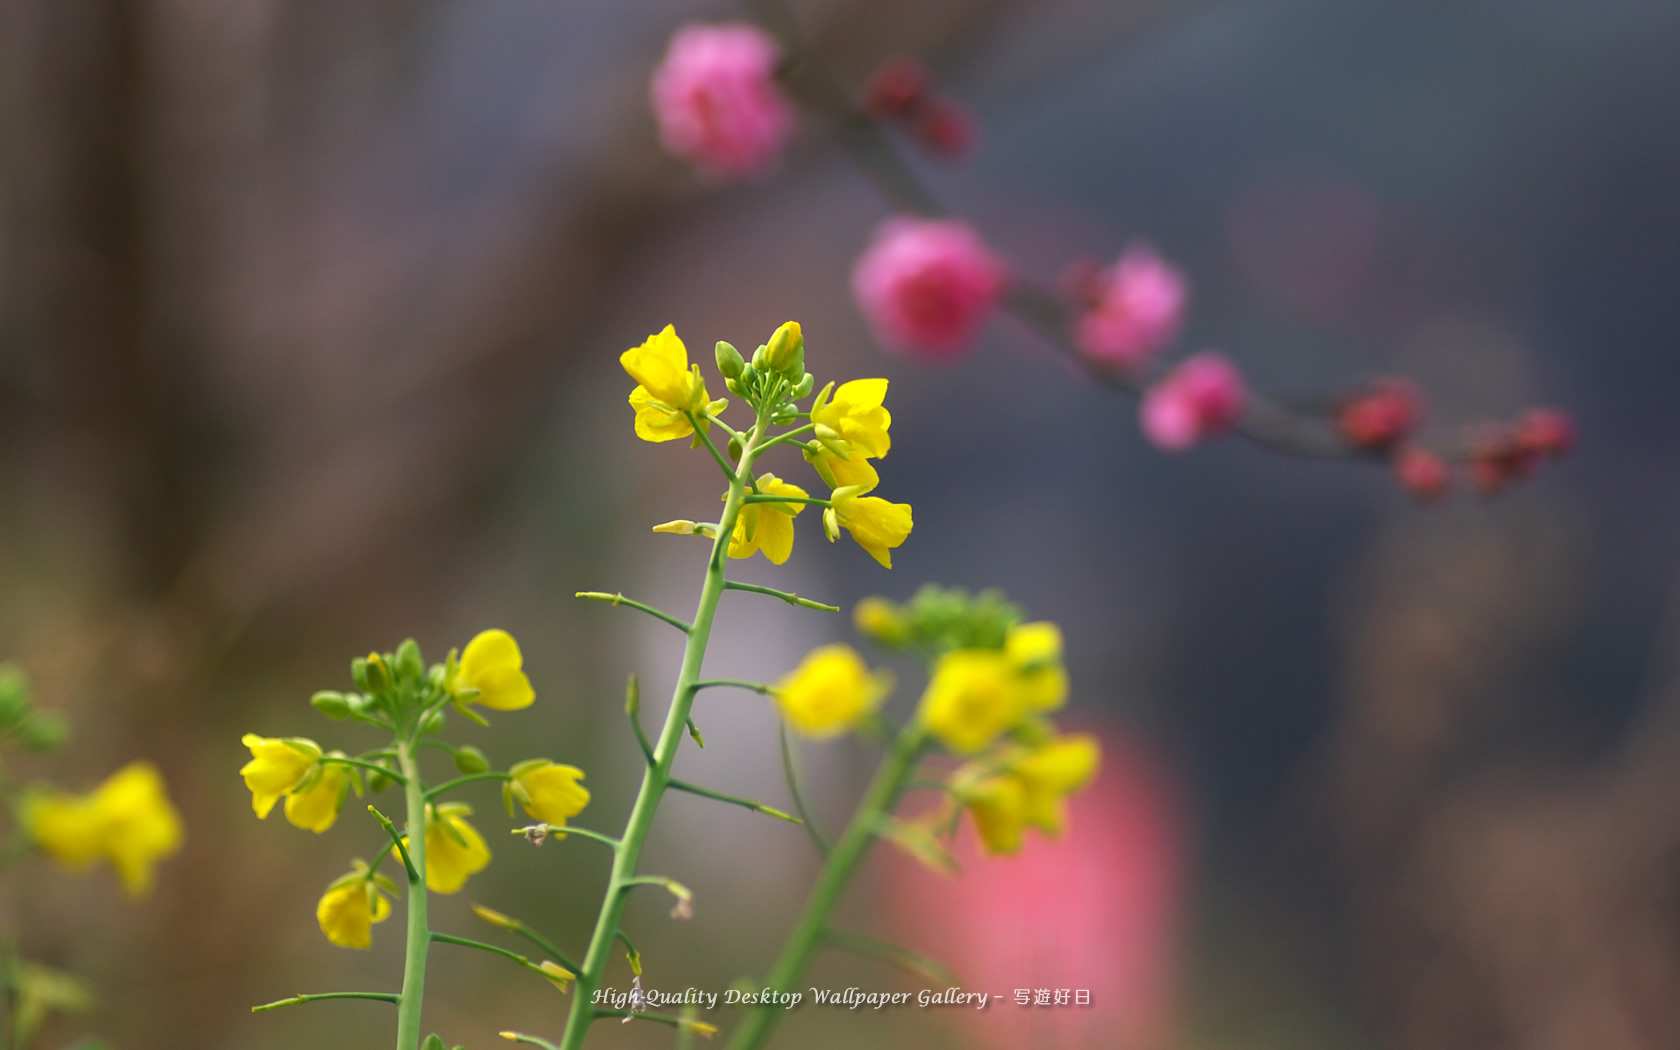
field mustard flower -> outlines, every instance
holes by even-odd
[[[483,838],[464,818],[473,812],[465,803],[445,803],[435,807],[428,815],[426,831],[426,883],[431,891],[444,894],[457,893],[469,876],[485,868],[490,863],[491,853]]]
[[[698,414],[721,410],[722,402],[714,406],[709,401],[704,380],[697,365],[689,365],[686,348],[670,324],[660,332],[650,336],[642,345],[625,351],[619,359],[623,368],[638,384],[628,400],[636,412],[635,429],[638,437],[651,442],[669,441],[694,434],[694,428],[684,413]]]
[[[445,687],[462,702],[477,703],[496,710],[516,710],[529,706],[534,700],[534,691],[522,668],[522,655],[516,640],[505,630],[494,629],[481,632],[468,643]],[[476,689],[478,694],[463,699],[462,694],[465,689]]]
[[[253,795],[253,809],[259,818],[265,819],[277,801],[298,786],[310,773],[321,757],[321,749],[314,741],[303,738],[265,738],[247,732],[242,738],[242,744],[251,750],[253,757],[239,772]]]
[[[920,716],[925,727],[949,749],[960,754],[973,754],[983,749],[1017,722],[1024,711],[1014,670],[1006,654],[998,650],[958,649],[941,655],[921,701]]]
[[[317,919],[322,932],[332,944],[348,948],[367,949],[371,947],[371,924],[386,921],[391,912],[390,903],[371,879],[362,872],[351,872],[332,883],[317,904]]]
[[[740,509],[732,535],[728,553],[731,558],[744,559],[761,550],[773,564],[784,564],[790,555],[794,537],[793,518],[803,511],[805,503],[750,503]],[[808,495],[804,489],[784,481],[771,474],[758,476],[757,485],[760,494],[798,497],[803,498]]]
[[[297,827],[320,833],[331,827],[335,821],[352,778],[344,765],[333,763],[323,763],[313,784],[304,789],[294,791],[286,797],[284,807],[287,820]]]
[[[806,447],[802,453],[805,458],[832,489],[854,486],[864,491],[873,490],[879,483],[879,475],[861,451],[854,449],[849,457],[842,456],[819,444],[816,450]]]
[[[563,827],[567,819],[580,813],[590,801],[590,792],[579,783],[585,775],[582,770],[569,765],[557,764],[545,759],[535,759],[512,766],[508,783],[510,795],[518,798],[525,811],[533,818],[554,826]]]
[[[861,719],[875,710],[888,691],[890,682],[885,675],[871,672],[861,656],[848,645],[834,644],[812,650],[795,670],[782,678],[772,687],[772,694],[786,720],[805,735],[816,738],[830,737],[849,730]]]
[[[963,789],[963,797],[979,833],[985,852],[993,855],[1017,853],[1021,847],[1027,812],[1027,793],[1022,782],[1016,777],[1005,774],[984,776]]]
[[[1046,712],[1056,710],[1065,702],[1068,688],[1067,676],[1062,664],[1062,636],[1059,627],[1052,622],[1043,621],[1013,626],[1009,631],[1005,643],[1005,651],[1017,671],[1024,704],[1033,712]]]
[[[858,453],[869,458],[884,458],[890,448],[889,430],[892,416],[883,406],[889,380],[878,378],[853,380],[843,384],[833,391],[832,399],[828,398],[829,389],[825,388],[813,405],[810,415],[811,423],[831,428]]]
[[[82,796],[55,790],[27,794],[21,805],[20,820],[30,837],[54,860],[65,867],[80,868],[100,857],[111,862],[129,895],[138,896],[150,891],[155,861],[178,850],[184,837],[180,815],[170,801],[160,773],[151,763],[141,761],[129,764],[111,775],[89,795]]]
[[[1052,836],[1059,835],[1066,822],[1065,798],[1085,787],[1095,775],[1100,763],[1100,745],[1091,734],[1065,734],[1031,750],[1012,764],[1012,772],[1023,786],[1024,822]]]
[[[863,495],[856,486],[838,489],[833,493],[832,504],[825,514],[825,524],[847,529],[858,544],[885,568],[891,569],[891,549],[902,544],[913,529],[912,509],[909,504],[891,503],[881,498]],[[835,529],[830,528],[831,539]]]

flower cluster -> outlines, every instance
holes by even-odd
[[[876,122],[901,124],[913,139],[937,158],[954,161],[964,158],[972,149],[976,133],[974,122],[966,110],[931,90],[931,79],[926,69],[914,60],[899,57],[883,65],[870,78],[863,91],[861,111]]]
[[[137,760],[114,773],[90,793],[77,794],[46,787],[25,793],[18,817],[32,840],[51,858],[68,868],[82,868],[101,858],[112,864],[129,895],[148,893],[154,881],[155,862],[179,850],[184,837],[181,817],[168,797],[161,774],[152,763]]]
[[[917,707],[912,729],[965,760],[950,777],[947,788],[957,808],[943,822],[964,809],[972,815],[989,852],[1010,853],[1018,850],[1025,827],[1057,836],[1065,824],[1063,799],[1084,787],[1095,774],[1100,754],[1094,738],[1084,734],[1058,734],[1048,718],[1065,703],[1068,691],[1060,628],[1047,621],[1021,623],[1019,610],[994,591],[971,597],[963,591],[926,587],[902,606],[881,598],[865,599],[853,613],[859,631],[886,648],[935,652],[932,674]],[[773,687],[772,693],[789,724],[811,737],[829,737],[854,728],[872,716],[891,683],[885,672],[872,672],[856,652],[842,644],[819,648]]]
[[[252,756],[240,770],[257,816],[265,819],[281,800],[287,821],[317,834],[332,828],[350,792],[378,791],[393,783],[421,789],[416,751],[424,744],[451,754],[459,778],[434,789],[419,791],[422,812],[410,812],[410,826],[424,826],[422,849],[387,823],[388,840],[372,863],[353,860],[351,872],[333,881],[319,900],[316,920],[330,942],[344,947],[368,948],[371,925],[387,918],[398,884],[380,874],[379,868],[395,852],[404,866],[421,857],[426,889],[443,895],[459,891],[470,876],[488,866],[492,851],[469,819],[473,811],[466,803],[438,801],[436,796],[460,783],[482,779],[500,779],[509,816],[517,801],[532,818],[560,828],[590,800],[579,769],[536,758],[519,764],[504,773],[492,772],[485,756],[476,747],[451,745],[438,738],[450,706],[473,722],[485,721],[476,708],[506,712],[531,706],[535,696],[516,640],[504,630],[487,630],[474,637],[462,651],[451,650],[445,662],[426,667],[417,644],[409,639],[391,653],[373,653],[352,662],[352,676],[360,692],[319,691],[310,702],[326,717],[363,723],[392,733],[393,743],[353,756],[302,737],[271,738],[247,733],[241,740]]]
[[[912,507],[870,495],[881,479],[872,463],[889,452],[891,413],[884,407],[887,379],[864,379],[823,386],[804,411],[799,405],[815,389],[815,377],[805,369],[805,342],[800,324],[787,321],[747,361],[729,342],[716,343],[716,363],[729,391],[746,400],[754,421],[738,430],[722,418],[728,400],[710,400],[699,365],[690,363],[686,346],[670,325],[619,356],[622,367],[637,384],[629,396],[638,437],[655,443],[690,436],[694,445],[707,444],[732,483],[738,478],[748,491],[730,528],[728,556],[742,560],[761,552],[773,563],[782,564],[791,556],[795,519],[809,504],[822,506],[823,528],[831,542],[844,530],[880,564],[891,569],[891,551],[903,543],[913,528]],[[757,455],[783,443],[795,445],[831,493],[827,499],[811,497],[806,490],[771,473],[754,473]],[[719,525],[682,519],[654,527],[660,533],[714,536]],[[728,433],[728,461],[710,441],[714,424]]]

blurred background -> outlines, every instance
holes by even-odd
[[[248,1006],[301,991],[397,985],[402,924],[377,927],[371,953],[331,948],[314,925],[315,899],[380,833],[350,812],[321,837],[251,814],[239,734],[306,735],[353,752],[379,744],[372,731],[321,721],[305,703],[313,689],[349,687],[348,659],[415,635],[433,660],[489,625],[518,635],[539,703],[453,733],[506,763],[537,754],[586,767],[595,797],[581,824],[619,828],[639,762],[619,710],[629,671],[662,697],[679,657],[671,632],[633,613],[572,600],[577,589],[614,589],[681,612],[693,605],[705,550],[647,526],[707,514],[718,488],[703,454],[634,440],[617,353],[672,321],[702,359],[715,338],[750,347],[796,317],[819,378],[887,375],[895,426],[881,494],[915,504],[916,530],[888,572],[803,519],[793,561],[742,575],[847,606],[868,593],[904,598],[923,582],[998,587],[1067,631],[1072,721],[1108,736],[1108,763],[1064,843],[973,866],[954,887],[885,857],[853,895],[850,922],[899,935],[998,986],[1090,987],[1093,1011],[796,1013],[780,1046],[1624,1049],[1680,1044],[1680,488],[1680,355],[1680,7],[1660,0],[1226,0],[832,0],[795,5],[806,28],[853,84],[889,56],[917,54],[980,121],[974,158],[928,176],[1023,271],[1050,281],[1073,256],[1109,257],[1143,237],[1190,274],[1193,301],[1181,350],[1218,346],[1269,390],[1318,390],[1389,372],[1418,378],[1441,425],[1557,403],[1584,434],[1575,458],[1504,496],[1419,511],[1381,469],[1282,460],[1233,441],[1168,458],[1143,444],[1132,404],[1084,384],[1018,324],[999,318],[966,363],[936,371],[879,351],[846,293],[850,265],[886,208],[813,122],[773,182],[710,188],[657,149],[646,77],[681,22],[741,18],[731,4],[206,0],[0,0],[0,647],[79,728],[74,746],[21,772],[82,787],[135,756],[158,761],[187,820],[188,842],[143,903],[125,900],[107,871],[69,878],[34,860],[8,873],[3,900],[27,954],[95,980],[105,1005],[43,1045],[92,1029],[122,1048],[372,1046],[390,1038],[386,1007],[332,1002],[252,1017]],[[797,828],[678,796],[661,813],[645,864],[696,889],[696,919],[675,924],[650,896],[629,913],[654,988],[718,987],[765,966],[815,867]],[[440,929],[482,938],[470,900],[517,915],[581,950],[606,862],[581,839],[531,850],[508,838],[493,784],[472,793],[497,862],[435,908]],[[427,1027],[476,1049],[507,1027],[558,1036],[566,1000],[502,961],[440,946],[433,951]],[[782,803],[773,718],[757,696],[717,694],[697,710],[709,747],[679,760],[689,779]],[[811,645],[851,636],[846,620],[731,596],[707,670],[744,677],[779,675]],[[840,820],[874,755],[843,742],[807,749],[826,818]],[[876,988],[922,986],[870,963],[830,957],[813,979]],[[668,1046],[663,1028],[603,1025],[599,1046]],[[899,705],[913,703],[921,678],[902,667]]]

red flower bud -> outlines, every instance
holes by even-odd
[[[976,136],[974,123],[967,111],[947,101],[938,101],[927,106],[913,126],[915,136],[930,152],[945,160],[961,160],[970,152]]]
[[[925,100],[929,78],[926,69],[911,59],[899,58],[887,62],[871,77],[864,90],[863,109],[871,117],[884,120],[905,115],[919,108]]]
[[[1421,502],[1435,502],[1446,496],[1452,483],[1445,464],[1437,455],[1421,448],[1409,447],[1401,450],[1393,459],[1393,468],[1400,483],[1410,496]]]
[[[1387,378],[1376,381],[1342,405],[1335,420],[1337,428],[1346,442],[1356,448],[1375,451],[1391,448],[1410,435],[1420,420],[1422,413],[1422,397],[1415,385],[1404,379]]]
[[[1518,422],[1516,441],[1527,451],[1538,456],[1560,458],[1572,450],[1575,439],[1575,430],[1573,422],[1567,414],[1559,410],[1546,408],[1536,408],[1526,412]]]

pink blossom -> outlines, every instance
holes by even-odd
[[[852,287],[860,308],[883,343],[929,360],[947,361],[963,353],[996,303],[1006,277],[1005,267],[990,251],[973,228],[959,221],[899,217],[882,224],[852,272]]]
[[[1091,290],[1094,304],[1076,322],[1074,336],[1080,350],[1094,360],[1128,372],[1142,369],[1177,334],[1187,297],[1187,285],[1180,272],[1160,259],[1152,250],[1141,245],[1129,248],[1113,267],[1096,275]]]
[[[953,967],[966,988],[1002,994],[983,1009],[948,1009],[939,1013],[965,1028],[963,1045],[980,1050],[1086,1050],[1096,1047],[1153,1050],[1173,1045],[1174,977],[1186,838],[1176,794],[1153,760],[1134,742],[1104,733],[1102,768],[1095,783],[1069,800],[1070,821],[1060,840],[1029,835],[1016,856],[982,857],[967,817],[954,849],[963,869],[954,878],[932,873],[899,854],[887,857],[886,899],[892,939]],[[1016,989],[1050,991],[1050,1004],[1017,1006]],[[1056,1004],[1056,992],[1088,990],[1089,1004]]]
[[[1179,451],[1230,428],[1241,415],[1247,400],[1246,386],[1239,372],[1224,356],[1205,351],[1188,359],[1145,393],[1140,412],[1142,429],[1149,440],[1163,450]]]
[[[772,167],[794,128],[794,111],[773,80],[779,49],[771,36],[748,24],[688,25],[674,33],[664,60],[651,77],[651,98],[664,147],[716,177],[739,178],[763,175]]]

